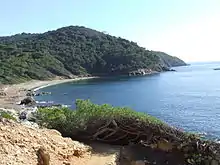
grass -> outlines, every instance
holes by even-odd
[[[0,112],[0,116],[4,118],[16,121],[16,118],[11,115],[10,113],[4,112]]]

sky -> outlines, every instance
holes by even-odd
[[[78,25],[87,27],[101,31],[115,36],[119,36],[132,41],[136,42],[141,46],[151,50],[162,51],[174,56],[179,57],[187,62],[202,61],[220,61],[220,0],[2,0],[0,7],[0,36],[6,36],[24,32],[29,33],[40,33],[71,25]]]

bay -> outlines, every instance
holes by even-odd
[[[156,117],[174,126],[182,129],[186,131],[197,132],[205,134],[208,137],[215,139],[220,137],[220,71],[213,69],[219,67],[220,63],[216,62],[214,63],[194,63],[189,66],[177,67],[175,68],[176,72],[168,72],[140,77],[119,77],[94,79],[68,83],[51,86],[42,89],[39,91],[52,92],[52,94],[50,95],[41,96],[34,98],[39,101],[52,101],[55,103],[68,105],[74,110],[74,101],[77,99],[89,99],[93,102],[99,104],[107,103],[116,106],[124,106],[129,107],[137,111],[147,113]]]

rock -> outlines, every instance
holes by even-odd
[[[143,75],[147,75],[155,73],[155,71],[153,71],[150,69],[137,69],[139,70],[135,70],[128,73],[129,76],[136,76]]]
[[[214,68],[214,70],[220,70],[220,68]]]
[[[49,154],[46,150],[46,148],[41,146],[38,150],[37,153],[38,161],[38,165],[49,165],[50,163],[50,155]]]
[[[29,121],[35,121],[36,119],[35,114],[37,110],[37,107],[33,107],[35,108],[27,109],[25,110],[20,113],[19,118],[20,120],[24,120],[27,119]]]
[[[19,118],[21,120],[25,120],[27,117],[27,113],[28,112],[24,111],[20,113]]]
[[[63,165],[71,165],[71,163],[66,161],[65,161],[64,160]]]
[[[26,94],[26,96],[35,96],[35,92],[30,90],[30,92],[29,90]]]
[[[164,71],[170,71],[170,68],[163,66],[162,69]]]
[[[41,146],[45,147],[46,151],[50,156],[50,165],[62,165],[64,161],[70,162],[72,164],[87,164],[90,159],[91,152],[87,146],[81,143],[76,142],[69,138],[68,139],[61,136],[56,133],[52,134],[50,130],[43,128],[41,129],[28,126],[22,122],[22,123],[13,122],[5,120],[4,122],[0,122],[0,165],[37,165],[39,156],[43,158],[48,155],[42,154],[40,156],[37,152]],[[82,154],[81,157],[74,156],[75,150],[80,150]],[[70,159],[66,160],[58,153],[62,153],[65,155],[71,155]],[[30,124],[32,122],[24,121]],[[95,163],[91,165],[96,165]]]
[[[20,122],[22,123],[20,124],[31,127],[32,128],[39,128],[39,125],[37,123],[26,120],[24,120]]]
[[[24,105],[22,104],[27,105],[35,105],[36,104],[35,100],[31,97],[27,97],[23,99],[20,103],[20,105]]]
[[[5,96],[8,95],[4,92],[0,92],[0,96]]]
[[[168,67],[162,67],[162,70],[165,71],[177,71]]]

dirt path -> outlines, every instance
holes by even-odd
[[[116,158],[115,154],[109,155],[105,155],[107,156],[97,154],[93,154],[86,164],[87,165],[116,165]]]
[[[93,148],[93,150],[91,156],[91,157],[88,161],[86,165],[116,165],[118,160],[118,156],[120,152],[120,147],[118,146],[111,145],[105,144],[101,144],[100,146],[100,143],[94,143],[89,145]]]

